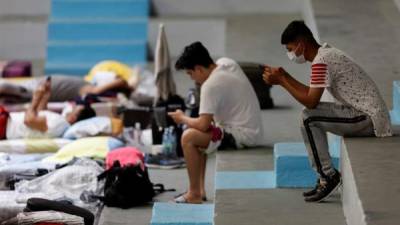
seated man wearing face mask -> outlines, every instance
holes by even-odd
[[[305,85],[296,80],[281,67],[275,67],[265,66],[263,77],[268,84],[279,85],[285,89],[299,102],[306,107],[302,113],[301,131],[307,148],[310,161],[319,178],[314,190],[303,193],[306,202],[319,202],[327,198],[341,183],[341,175],[333,166],[328,150],[327,131],[342,136],[369,136],[384,137],[392,135],[389,113],[376,85],[363,69],[351,58],[343,52],[325,43],[321,45],[317,43],[308,27],[301,21],[292,21],[284,31],[281,37],[281,43],[287,48],[289,59],[298,63],[311,62],[311,73],[309,85]],[[325,89],[334,97],[335,103],[319,101]]]

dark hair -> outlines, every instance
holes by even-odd
[[[89,104],[85,104],[83,109],[79,114],[77,117],[77,121],[76,122],[87,119],[91,118],[96,116],[96,112],[94,110]]]
[[[177,61],[174,67],[178,70],[189,69],[194,69],[195,65],[203,66],[207,68],[214,63],[212,59],[209,54],[208,50],[203,46],[201,42],[195,42],[185,47],[183,52]]]
[[[299,39],[300,38],[302,38],[313,43],[317,43],[310,29],[305,25],[304,21],[300,20],[297,20],[293,21],[286,27],[281,36],[281,44],[284,45],[289,44],[287,43],[293,42]]]

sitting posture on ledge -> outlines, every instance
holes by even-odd
[[[218,149],[233,149],[246,147],[260,145],[263,137],[263,129],[261,121],[261,109],[255,92],[246,76],[236,62],[231,59],[225,58],[221,58],[214,63],[209,54],[207,49],[199,42],[195,42],[184,49],[184,51],[176,63],[175,67],[179,70],[184,70],[193,80],[201,85],[199,117],[195,118],[191,118],[187,116],[180,110],[168,114],[173,118],[176,123],[187,125],[188,129],[184,131],[181,141],[187,166],[190,185],[188,192],[174,200],[178,203],[201,203],[205,198],[204,179],[205,181],[205,167],[208,154]]]
[[[293,21],[285,29],[281,37],[281,44],[285,45],[289,59],[297,63],[311,62],[311,73],[310,82],[308,86],[301,83],[294,78],[281,67],[271,67],[266,65],[263,76],[265,83],[282,86],[298,101],[306,107],[303,111],[301,129],[312,167],[318,174],[318,179],[315,189],[303,193],[306,202],[319,202],[324,200],[341,185],[341,174],[333,167],[329,151],[327,137],[327,131],[342,136],[370,136],[383,137],[392,135],[388,110],[375,83],[359,65],[343,52],[325,43],[321,46],[314,38],[312,33],[303,21]],[[321,97],[325,89],[334,97],[335,102],[320,102]]]

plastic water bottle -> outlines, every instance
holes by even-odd
[[[172,125],[169,129],[169,138],[171,145],[171,149],[169,150],[171,150],[170,154],[172,157],[176,157],[177,156],[176,151],[177,146],[176,133],[173,126]]]
[[[136,124],[135,122],[135,129],[133,131],[133,138],[138,147],[143,146],[142,137],[141,125],[138,121]]]
[[[171,148],[172,146],[171,147],[170,136],[169,138],[170,134],[169,135],[170,131],[169,128],[165,128],[164,130],[162,142],[163,148],[163,152],[165,155],[169,155],[171,152]]]

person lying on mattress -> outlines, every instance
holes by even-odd
[[[46,110],[51,93],[51,80],[49,76],[45,81],[39,84],[38,88],[34,91],[31,103],[28,109],[24,112],[14,112],[8,113],[4,108],[0,106],[0,140],[9,139],[32,138],[52,138],[61,137],[66,129],[75,122],[96,116],[95,111],[91,108],[89,104],[81,105],[78,104],[74,106],[72,110],[64,116],[60,114]]]
[[[94,66],[90,71],[88,75],[83,79],[80,77],[60,75],[52,75],[51,92],[49,99],[50,102],[61,102],[73,100],[77,97],[84,96],[90,94],[104,96],[113,96],[120,92],[128,96],[136,87],[139,81],[138,76],[138,71],[122,63],[115,61],[102,61]],[[37,78],[30,78],[17,81],[4,79],[0,80],[0,102],[5,103],[19,103],[28,102],[32,100],[34,89],[35,91],[43,80],[42,76]]]

